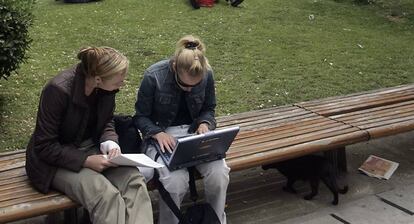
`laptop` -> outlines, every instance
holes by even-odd
[[[225,158],[226,153],[240,129],[238,126],[236,126],[207,132],[207,133],[182,137],[176,139],[176,143],[175,147],[171,153],[166,150],[162,152],[158,143],[154,139],[153,143],[165,164],[170,170],[175,170],[187,167],[189,167],[204,163]]]

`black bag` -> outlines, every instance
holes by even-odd
[[[119,146],[120,146],[122,153],[142,153],[141,145],[142,141],[139,133],[137,128],[135,126],[133,121],[133,117],[128,115],[114,115],[115,130],[118,135]]]
[[[196,203],[198,197],[196,188],[195,184],[194,171],[195,167],[190,167],[186,169],[188,169],[189,177],[189,181],[191,197],[194,203],[191,207],[189,207],[183,215],[182,213],[172,199],[170,195],[159,180],[159,174],[155,168],[154,178],[158,188],[160,194],[162,198],[173,212],[179,220],[179,224],[220,224],[220,221],[217,215],[211,205],[207,203]]]

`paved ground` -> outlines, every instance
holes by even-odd
[[[266,224],[281,223],[285,224],[306,223],[322,224],[327,223],[367,223],[371,224],[406,223],[414,223],[414,131],[396,136],[379,139],[347,147],[348,173],[342,176],[339,181],[340,185],[347,184],[350,189],[348,193],[340,196],[338,206],[331,205],[332,195],[324,185],[320,184],[320,194],[311,201],[306,201],[301,198],[311,190],[307,184],[301,183],[297,185],[300,190],[299,195],[293,195],[285,192],[281,189],[286,180],[275,171],[263,171],[258,168],[242,173],[233,173],[229,192],[227,213],[230,224],[236,224],[261,223]],[[370,154],[379,156],[400,163],[399,167],[389,180],[381,180],[364,175],[358,172],[358,168]],[[394,203],[394,207],[384,202],[383,198]]]
[[[311,201],[306,201],[301,198],[309,191],[309,186],[304,183],[296,183],[300,193],[294,195],[281,191],[286,179],[273,170],[263,171],[259,168],[250,169],[242,172],[231,173],[231,182],[228,193],[227,212],[229,224],[271,224],[275,223],[290,224],[297,224],[301,223],[314,224],[335,223],[378,224],[399,223],[403,224],[414,223],[414,131],[396,136],[379,139],[347,147],[348,173],[342,175],[338,181],[341,186],[345,184],[349,185],[349,193],[340,196],[338,206],[331,205],[332,195],[322,183],[320,187],[320,193]],[[381,180],[364,175],[358,172],[358,168],[370,154],[379,156],[399,163],[400,165],[390,180]],[[26,223],[35,224],[44,223],[45,217],[39,217],[14,223],[22,224]]]

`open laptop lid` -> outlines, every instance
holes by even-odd
[[[207,132],[203,134],[190,136],[182,138],[178,138],[176,146],[170,159],[166,164],[170,170],[174,170],[186,167],[197,165],[203,163],[225,158],[226,153],[240,129],[238,126],[236,126]]]

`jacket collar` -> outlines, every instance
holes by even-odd
[[[83,71],[82,70],[80,62],[76,67],[75,70],[75,74],[72,91],[72,99],[74,103],[82,106],[83,107],[87,107],[87,104],[85,92],[85,75]]]

